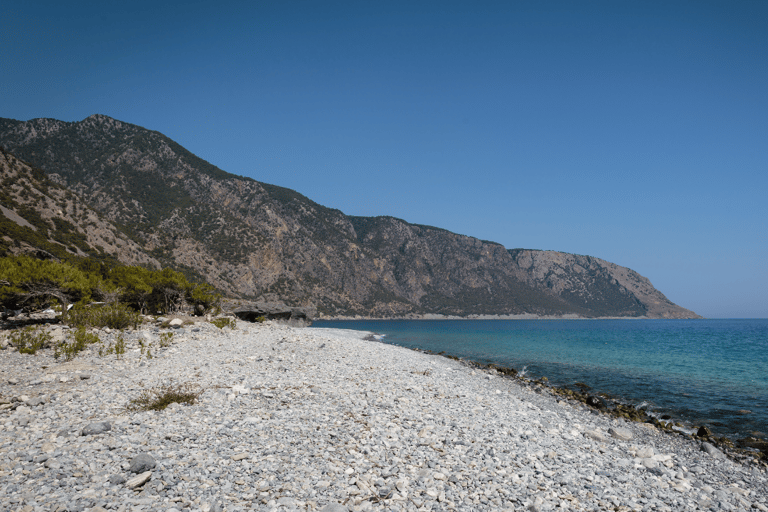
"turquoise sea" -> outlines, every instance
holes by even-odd
[[[751,435],[768,438],[768,320],[725,320],[454,320],[318,321],[313,326],[371,331],[382,335],[385,343],[449,354],[471,360],[514,368],[530,378],[547,377],[551,385],[573,387],[578,382],[588,385],[591,393],[602,392],[637,407],[647,403],[649,412],[659,416],[667,416],[688,426],[708,425],[716,435],[741,438]]]

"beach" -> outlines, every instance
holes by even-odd
[[[98,355],[96,346],[68,362],[54,360],[51,349],[29,356],[7,349],[0,352],[0,495],[3,511],[157,510],[170,511],[300,510],[337,511],[392,510],[671,510],[768,510],[766,465],[733,459],[701,441],[661,432],[652,426],[609,417],[537,387],[458,361],[372,341],[367,332],[237,322],[235,330],[200,321],[172,331],[149,326],[125,334],[126,354]],[[163,411],[128,412],[126,406],[143,392],[174,384],[188,384],[202,392],[192,405],[173,404]],[[116,332],[99,332],[106,347],[116,339]],[[172,340],[160,344],[164,332],[173,332]]]

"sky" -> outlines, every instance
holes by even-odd
[[[44,117],[76,122],[97,113],[161,132],[224,171],[296,190],[317,202],[355,216],[388,215],[503,244],[507,248],[549,249],[598,257],[640,272],[672,301],[708,318],[768,318],[768,2],[762,1],[425,1],[308,1],[64,2],[9,0],[0,12],[0,117],[22,120]]]

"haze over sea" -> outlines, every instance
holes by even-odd
[[[313,325],[369,331],[384,335],[382,342],[440,353],[485,363],[492,363],[522,371],[530,378],[546,376],[551,385],[573,388],[577,382],[589,385],[591,393],[603,392],[624,402],[637,406],[647,403],[649,412],[659,416],[667,415],[689,427],[707,425],[716,434],[735,438],[768,436],[768,319],[725,319],[721,320],[447,320],[319,321]]]

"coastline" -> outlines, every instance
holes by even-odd
[[[538,387],[456,360],[363,339],[373,333],[338,329],[294,328],[272,323],[253,324],[237,321],[237,330],[219,329],[203,322],[174,331],[174,342],[148,359],[140,351],[139,340],[158,337],[162,331],[147,329],[128,336],[126,355],[100,357],[92,349],[70,362],[55,362],[47,350],[32,357],[7,350],[0,352],[0,379],[9,383],[1,393],[18,398],[0,412],[0,486],[13,510],[57,510],[115,509],[120,510],[457,510],[545,510],[554,509],[671,510],[720,508],[768,509],[768,478],[764,465],[735,461],[702,442],[665,433],[654,427],[604,415]],[[162,412],[125,412],[126,403],[142,391],[170,381],[195,383],[204,390],[196,405],[173,406]],[[131,461],[142,453],[156,461],[145,484],[129,489]],[[100,434],[82,435],[86,426],[106,421],[111,429]]]
[[[699,316],[688,318],[669,318],[641,316],[635,317],[614,317],[610,316],[606,317],[585,317],[574,314],[558,315],[519,314],[509,315],[472,315],[460,316],[436,314],[431,314],[415,315],[416,314],[396,317],[344,316],[323,316],[312,319],[318,321],[389,321],[412,320],[702,320],[707,319]]]

